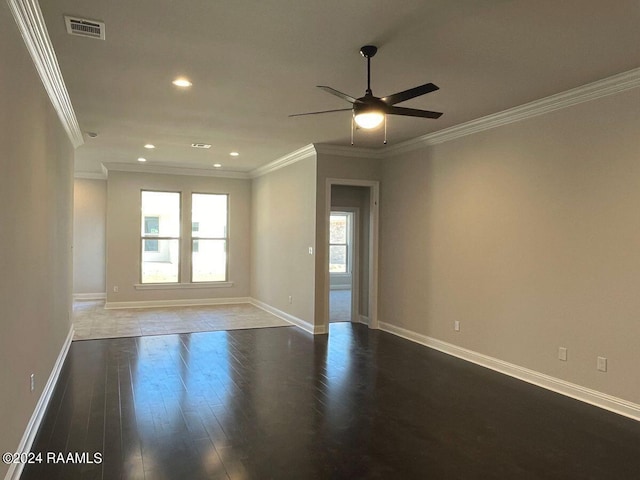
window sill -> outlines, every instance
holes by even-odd
[[[196,283],[163,283],[135,284],[134,287],[137,290],[158,290],[181,289],[194,289],[217,288],[226,288],[233,287],[233,282],[200,282]]]

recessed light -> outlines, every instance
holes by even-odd
[[[136,160],[138,160],[138,162],[145,162],[148,160],[144,159],[146,158],[140,157]]]
[[[176,86],[182,88],[187,88],[192,86],[192,82],[187,79],[183,77],[180,77],[175,79],[172,83]]]
[[[231,156],[235,157],[239,156],[239,153],[234,151],[235,152],[231,152],[230,155]]]
[[[155,145],[151,144],[146,144],[145,143],[144,148],[149,149],[154,149],[156,148]]]
[[[217,163],[212,165],[214,166],[213,167],[217,168],[221,168],[222,166],[221,164]]]

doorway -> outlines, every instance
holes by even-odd
[[[371,328],[378,328],[377,311],[377,256],[378,234],[378,191],[379,185],[378,181],[335,179],[327,179],[326,202],[326,233],[325,318],[324,325],[328,332],[329,322],[358,322],[367,324]]]
[[[329,322],[353,322],[357,315],[358,295],[357,285],[358,281],[359,261],[358,239],[359,227],[359,207],[332,207],[329,225],[329,274],[330,278],[329,285]]]

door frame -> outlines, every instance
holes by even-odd
[[[368,317],[364,323],[368,323],[369,328],[379,329],[378,312],[378,268],[379,202],[379,181],[354,179],[327,178],[325,186],[325,235],[324,242],[325,257],[323,262],[324,280],[324,315],[323,324],[325,331],[329,332],[329,310],[330,280],[328,254],[331,206],[331,189],[333,185],[364,187],[369,188],[369,206],[370,213],[369,236],[369,286]],[[364,321],[358,317],[357,321]]]

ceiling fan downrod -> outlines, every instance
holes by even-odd
[[[360,51],[361,55],[367,59],[367,88],[365,94],[368,95],[372,95],[372,91],[370,87],[371,72],[370,69],[370,60],[377,52],[377,47],[372,45],[367,45],[362,47]]]

